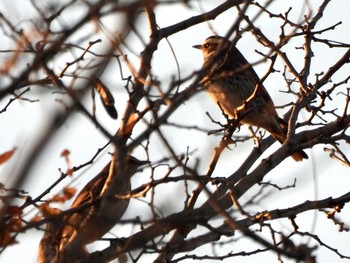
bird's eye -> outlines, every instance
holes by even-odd
[[[207,43],[203,45],[204,48],[208,48],[210,45],[210,43]]]

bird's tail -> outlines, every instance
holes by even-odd
[[[302,161],[304,159],[308,159],[308,155],[302,150],[298,150],[298,151],[292,153],[291,156],[295,161]],[[283,144],[286,139],[286,135],[284,133],[282,134],[274,132],[270,132],[272,136],[282,144]]]

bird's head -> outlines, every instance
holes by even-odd
[[[230,46],[231,42],[228,40],[222,37],[214,35],[209,37],[200,45],[194,45],[193,48],[199,49],[202,51],[204,58],[204,60],[206,60],[210,57],[220,48],[220,50],[227,50]]]

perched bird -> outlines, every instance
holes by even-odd
[[[63,221],[63,225],[57,237],[59,242],[56,258],[51,262],[74,262],[87,256],[85,246],[99,239],[111,230],[118,222],[125,212],[129,204],[130,198],[124,197],[131,189],[130,179],[140,166],[149,163],[146,161],[142,161],[130,156],[124,165],[124,172],[119,174],[118,167],[112,162],[104,167],[102,171],[89,182],[85,186],[79,193],[70,208],[77,208],[82,207],[78,211],[64,217]],[[117,189],[114,189],[115,196],[108,202],[108,209],[99,210],[103,196],[103,192],[106,186],[106,181],[112,168],[118,182]]]
[[[236,47],[232,47],[232,42],[220,36],[210,36],[205,40],[203,44],[192,46],[202,51],[204,58],[203,69],[207,70],[203,82],[205,87],[214,101],[220,105],[224,112],[233,118],[239,117],[241,123],[250,125],[260,127],[266,130],[277,140],[282,144],[286,139],[288,126],[286,122],[278,116],[273,102],[258,76],[251,66]],[[293,160],[300,161],[308,158],[305,152],[301,151],[292,153]]]

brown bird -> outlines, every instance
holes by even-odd
[[[124,166],[124,172],[120,173],[113,161],[105,166],[100,173],[87,183],[77,196],[70,208],[77,208],[82,207],[82,209],[63,218],[63,225],[57,235],[55,243],[58,243],[57,248],[57,254],[51,262],[74,262],[87,257],[85,246],[101,238],[113,228],[119,221],[125,212],[130,202],[130,198],[124,197],[131,189],[130,179],[140,166],[147,164],[149,161],[141,161],[129,155]],[[107,179],[109,177],[110,169],[115,169],[114,172],[118,182],[117,189],[114,189],[115,197],[107,199],[109,209],[100,210],[100,208]]]
[[[279,117],[275,109],[274,103],[256,73],[248,62],[236,47],[232,47],[231,41],[219,36],[210,36],[205,40],[203,44],[192,46],[202,51],[204,58],[203,69],[208,71],[202,82],[215,102],[218,103],[225,113],[234,118],[241,117],[240,122],[249,125],[260,127],[266,130],[277,140],[283,144],[286,139],[288,127],[287,123]],[[293,160],[300,161],[308,158],[305,152],[301,151],[292,153]]]
[[[48,221],[46,224],[45,232],[40,242],[38,252],[38,263],[52,263],[58,251],[59,241],[60,240],[56,238],[59,236],[60,230],[62,227],[63,222],[62,221],[62,217],[58,217]],[[49,209],[52,209],[50,210],[56,212],[50,214],[59,214],[62,212],[58,209],[52,208]]]

